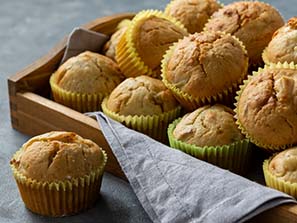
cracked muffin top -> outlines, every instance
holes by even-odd
[[[221,6],[217,1],[213,0],[174,0],[166,6],[165,13],[177,19],[186,27],[188,32],[191,33],[200,32],[202,31],[205,24],[213,13],[218,10]]]
[[[156,79],[146,76],[139,76],[135,78],[129,78],[124,81],[115,88],[110,95],[107,101],[106,106],[110,111],[117,113],[120,115],[154,115],[170,111],[174,109],[179,105],[169,90],[164,85],[161,80]]]
[[[205,26],[205,30],[210,31],[221,31],[229,33],[236,36],[243,42],[247,49],[251,64],[259,64],[262,60],[261,56],[264,49],[268,44],[271,40],[273,33],[279,28],[284,25],[283,19],[277,10],[270,5],[266,3],[255,1],[242,1],[240,2],[235,2],[231,4],[225,6],[213,14],[211,18]]]
[[[177,139],[184,142],[198,146],[218,146],[230,144],[234,142],[242,140],[244,138],[237,126],[235,122],[234,116],[234,112],[229,108],[222,105],[217,104],[212,106],[208,105],[199,108],[193,112],[185,115],[177,125],[173,132],[173,136]]]
[[[193,97],[198,97],[200,98],[214,96],[223,92],[223,91],[233,87],[233,85],[238,83],[245,77],[248,66],[248,57],[246,52],[241,43],[237,39],[230,35],[219,32],[203,32],[201,33],[196,33],[182,39],[168,53],[163,61],[164,79],[182,91],[187,93]]]
[[[240,94],[238,99],[237,110],[237,115],[238,121],[245,134],[257,145],[264,148],[279,149],[285,146],[297,143],[297,87],[297,70],[288,68],[279,68],[267,67],[263,70],[259,70],[257,75],[253,75]]]
[[[69,59],[63,64],[59,67],[57,71],[53,74],[55,78],[55,83],[61,88],[67,91],[79,93],[95,94],[96,93],[109,94],[124,78],[117,64],[109,58],[99,54],[87,51]]]
[[[175,42],[180,39],[187,34],[186,30],[172,22],[167,19],[159,17],[155,15],[151,15],[151,16],[142,20],[139,20],[137,24],[135,24],[132,36],[133,42],[136,50],[143,62],[150,68],[160,74],[160,64],[164,54],[167,49]]]
[[[289,20],[287,24],[279,29],[275,32],[271,41],[268,45],[263,54],[263,58],[265,63],[273,63],[282,62],[280,63],[289,62],[287,63],[294,62],[296,65],[297,63],[297,17],[294,17]]]
[[[54,131],[34,137],[24,144],[18,153],[12,158],[11,163],[19,172],[25,176],[34,180],[51,182],[69,180],[87,175],[96,170],[103,164],[104,158],[101,148],[96,144],[90,140],[81,137],[73,132]]]
[[[291,148],[281,152],[272,158],[272,159],[269,163],[268,169],[272,174],[278,178],[291,183],[297,183],[297,147],[292,147],[294,148]]]

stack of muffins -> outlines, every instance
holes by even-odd
[[[133,19],[120,22],[115,32],[103,48],[105,56],[92,52],[85,52],[70,59],[60,66],[50,79],[53,99],[58,102],[81,112],[104,110],[105,114],[129,127],[165,143],[169,140],[170,146],[203,160],[241,174],[247,170],[251,152],[251,142],[269,152],[284,150],[297,144],[297,106],[295,80],[297,80],[297,44],[297,18],[291,18],[286,25],[277,10],[267,3],[255,1],[242,1],[223,6],[214,0],[172,0],[163,12],[154,10],[145,10],[137,13]],[[270,168],[264,168],[264,174],[274,175]]]

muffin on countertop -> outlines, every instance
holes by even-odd
[[[221,31],[229,33],[239,38],[243,43],[247,49],[251,65],[257,65],[262,63],[262,57],[261,59],[262,52],[271,40],[273,33],[279,28],[284,25],[284,20],[276,9],[270,5],[266,3],[255,1],[242,1],[238,2],[235,2],[225,6],[213,14],[210,20],[206,23],[205,28],[206,31]]]
[[[199,159],[209,162],[222,168],[228,169],[239,174],[243,174],[247,169],[251,153],[251,143],[243,136],[235,122],[234,114],[233,110],[223,105],[216,104],[214,105],[206,105],[176,120],[168,126],[168,135],[171,148],[172,147],[180,150]]]
[[[276,65],[272,64],[254,73],[249,79],[241,88],[237,101],[236,111],[237,115],[237,121],[244,134],[254,143],[260,147],[273,151],[280,150],[297,143],[297,99],[296,101],[297,91],[296,85],[297,79],[297,69],[293,66],[281,64]]]
[[[185,37],[168,50],[162,62],[162,76],[165,84],[175,95],[183,106],[188,110],[192,111],[200,106],[214,102],[229,103],[233,100],[233,96],[239,84],[246,76],[248,65],[248,58],[246,50],[240,41],[231,35],[220,32],[204,32],[193,34],[189,36]]]
[[[263,166],[265,181],[268,186],[286,193],[296,198],[297,198],[297,147],[292,147],[281,152],[264,161]]]
[[[237,141],[244,139],[244,137],[238,128],[235,122],[233,110],[227,107],[222,105],[217,104],[212,106],[208,105],[199,108],[193,112],[188,114],[182,118],[180,122],[176,126],[173,132],[173,136],[177,139],[190,144],[196,145],[201,147],[206,146],[218,146],[230,144]]]
[[[73,214],[90,207],[98,197],[100,189],[102,173],[107,159],[106,155],[100,147],[90,140],[83,138],[72,132],[55,131],[34,137],[24,144],[11,160],[11,166],[23,200],[26,206],[32,211],[43,215],[54,216],[60,216]],[[79,195],[73,194],[73,190],[77,190]],[[53,205],[48,206],[51,201]]]
[[[124,78],[117,64],[109,58],[99,54],[87,51],[67,60],[65,63],[60,66],[56,72],[54,72],[50,79],[51,86],[54,100],[62,104],[82,112],[101,110],[100,106],[102,99],[110,93]]]
[[[218,10],[222,6],[215,0],[172,0],[167,6],[165,10],[165,14],[167,14],[173,17],[174,17],[178,20],[185,26],[189,33],[201,32],[202,31],[205,24],[213,13]]]
[[[166,15],[159,11],[149,10],[139,12],[136,16],[135,16],[117,45],[116,52],[116,59],[122,71],[126,77],[133,77],[142,75],[146,75],[158,78],[160,75],[160,66],[162,58],[166,50],[175,42],[179,39],[188,34],[186,30],[182,24],[172,17]]]
[[[263,59],[266,64],[273,63],[282,62],[280,63],[288,62],[288,63],[292,62],[296,64],[297,64],[297,17],[294,17],[289,20],[287,24],[279,29],[275,32],[271,41],[266,48],[263,53]]]
[[[110,96],[104,99],[102,105],[103,112],[112,118],[124,124],[128,127],[144,133],[154,138],[166,143],[167,135],[166,131],[169,123],[179,116],[181,108],[169,89],[161,82],[163,81],[147,76],[139,76],[134,78],[129,78],[124,81],[114,89]]]

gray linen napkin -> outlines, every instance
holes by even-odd
[[[68,37],[66,47],[63,58],[62,57],[61,64],[62,64],[68,59],[71,57],[75,56],[87,50],[89,50],[95,52],[99,52],[104,44],[109,38],[109,37],[101,33],[96,32],[92,31],[82,28],[79,27],[74,29],[73,30]]]
[[[110,119],[100,112],[87,114],[90,115],[95,115],[106,139],[121,166],[140,202],[150,217],[154,222],[213,222],[217,223],[222,222],[243,222],[266,210],[284,203],[296,202],[293,198],[285,194],[269,188],[262,186],[247,179],[192,157],[178,150],[173,149],[152,139],[145,135],[127,128],[121,124]]]

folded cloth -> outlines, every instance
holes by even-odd
[[[192,157],[178,150],[173,149],[152,139],[147,136],[127,128],[121,124],[110,119],[100,112],[89,113],[89,115],[95,115],[106,139],[129,181],[140,202],[154,223],[155,222],[213,222],[217,223],[222,222],[243,222],[266,210],[282,204],[296,201],[290,196],[275,190],[260,185],[247,179]]]
[[[72,32],[70,34],[67,40],[67,43],[63,58],[62,57],[61,64],[62,64],[68,59],[71,57],[75,56],[87,50],[89,50],[95,52],[99,52],[104,44],[109,38],[109,37],[101,33],[96,32],[82,28],[74,28]]]

